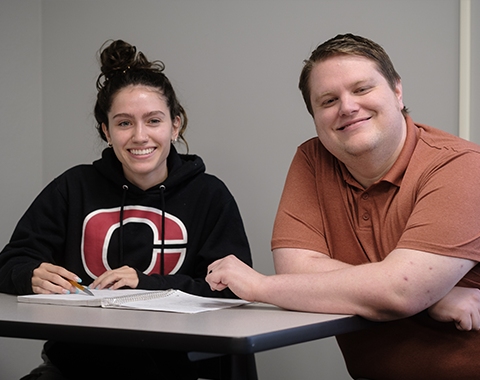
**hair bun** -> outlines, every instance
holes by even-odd
[[[122,40],[115,40],[100,52],[100,57],[101,73],[97,80],[97,90],[104,86],[104,81],[107,81],[116,75],[125,74],[129,70],[147,70],[159,73],[163,72],[165,65],[160,61],[150,62],[142,52],[137,52],[136,47]]]
[[[136,47],[129,44],[121,40],[114,41],[101,52],[100,56],[101,72],[106,79],[110,78],[118,72],[123,72],[129,68],[135,66],[135,64],[137,53]]]

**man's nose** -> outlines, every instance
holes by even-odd
[[[340,107],[339,112],[341,116],[347,116],[358,111],[359,107],[359,106],[356,100],[353,96],[349,95],[346,95],[340,98]]]

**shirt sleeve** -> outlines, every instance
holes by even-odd
[[[31,281],[33,270],[43,262],[55,263],[54,252],[63,252],[66,232],[66,203],[58,188],[57,181],[53,181],[40,193],[19,221],[14,231],[11,239],[0,254],[0,291],[13,294],[29,294],[33,292]]]
[[[308,146],[303,145],[298,148],[290,167],[279,205],[274,225],[271,246],[272,250],[279,248],[295,248],[312,250],[326,254],[330,254],[325,237],[323,219],[319,204],[318,196],[317,181],[315,177],[315,160],[312,158],[315,154],[315,144],[308,144]]]
[[[465,258],[480,262],[480,154],[468,151],[437,162],[432,160],[431,168],[423,173],[418,179],[417,190],[414,194],[414,207],[396,248],[410,248],[447,256]]]

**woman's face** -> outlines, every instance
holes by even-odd
[[[156,88],[138,85],[124,87],[115,97],[108,115],[109,127],[102,123],[102,128],[117,157],[122,164],[125,177],[132,183],[144,190],[163,182],[168,175],[166,160],[169,154],[171,141],[177,138],[181,122],[178,116],[172,121],[169,109],[162,95]]]

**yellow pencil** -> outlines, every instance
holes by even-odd
[[[74,286],[89,295],[94,296],[94,294],[89,290],[83,286],[74,281],[70,280],[66,280],[69,282]]]

